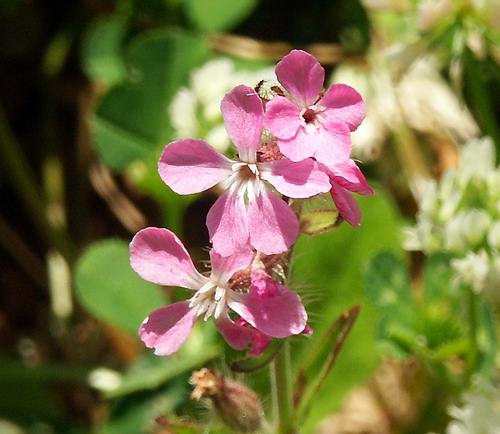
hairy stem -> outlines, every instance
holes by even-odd
[[[276,432],[280,434],[290,434],[294,433],[292,392],[290,354],[290,342],[286,341],[276,356],[271,366],[271,370],[273,401],[275,412],[275,422],[277,426]]]

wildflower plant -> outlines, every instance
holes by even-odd
[[[289,345],[270,345],[293,336],[308,335],[313,331],[307,326],[307,314],[299,295],[287,285],[292,250],[300,231],[300,212],[305,200],[329,193],[341,217],[354,226],[360,225],[361,213],[350,192],[367,195],[373,193],[361,171],[351,157],[351,132],[359,126],[364,116],[364,103],[360,94],[347,85],[337,84],[323,91],[324,70],[317,60],[306,52],[294,49],[277,64],[276,73],[281,86],[272,86],[272,94],[261,92],[262,83],[255,88],[239,85],[225,95],[220,106],[226,130],[236,150],[236,158],[228,158],[203,140],[192,138],[175,140],[165,147],[158,164],[159,176],[177,194],[192,194],[216,187],[222,193],[208,212],[206,222],[212,247],[210,251],[211,271],[208,277],[198,272],[181,241],[168,229],[148,227],[138,232],[130,244],[131,267],[143,278],[159,285],[184,287],[193,292],[188,299],[155,310],[144,320],[139,333],[142,341],[158,355],[167,356],[176,352],[187,339],[195,322],[213,317],[217,328],[229,345],[254,357],[269,349],[266,361],[274,359],[275,399],[278,408],[277,429],[282,433],[292,432],[299,420],[293,415],[288,362]],[[309,388],[304,394],[310,400],[314,395]],[[299,415],[305,412],[308,402],[303,402]],[[347,315],[349,329],[354,319]]]

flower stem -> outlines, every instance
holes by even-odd
[[[273,361],[271,370],[273,401],[275,412],[275,422],[277,426],[276,432],[280,434],[292,434],[296,432],[294,428],[293,417],[293,402],[291,378],[290,351],[290,345],[289,340],[285,342]]]
[[[477,339],[478,329],[477,306],[477,296],[471,287],[469,290],[468,299],[469,333],[469,338],[470,346],[468,354],[468,366],[469,378],[473,373],[475,369],[477,363],[479,352]]]
[[[0,105],[0,153],[5,164],[5,169],[9,174],[9,176],[18,192],[19,196],[29,211],[34,222],[48,242],[63,254],[70,262],[74,256],[75,248],[66,233],[54,227],[49,221],[46,215],[46,205],[41,193],[38,188],[38,182],[29,165],[27,160],[15,138],[9,124],[3,108]]]

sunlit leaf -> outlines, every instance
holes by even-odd
[[[404,300],[408,300],[411,294],[410,281],[405,267],[401,260],[393,254],[389,252],[383,252],[374,257],[370,262],[365,275],[365,287],[367,295],[374,304],[380,307],[394,306]]]
[[[157,388],[171,380],[182,373],[191,371],[201,366],[218,355],[219,349],[215,346],[208,343],[203,346],[203,351],[193,352],[183,348],[178,353],[167,358],[155,356],[151,354],[144,355],[134,363],[124,375],[120,384],[117,388],[105,393],[105,397],[112,398],[144,390],[152,390]]]
[[[88,28],[83,38],[82,47],[82,67],[87,76],[94,81],[102,82],[111,85],[118,83],[126,78],[126,70],[123,53],[123,41],[125,36],[127,25],[127,17],[122,14],[116,14],[109,17],[92,22]]]
[[[300,372],[295,391],[297,411],[299,420],[304,417],[310,407],[314,402],[315,397],[329,375],[346,340],[360,312],[360,306],[354,306],[337,318],[324,335],[320,344],[312,353],[310,358],[306,360]],[[311,367],[319,364],[319,368],[313,370],[313,372],[308,372]],[[324,351],[328,351],[326,355]]]
[[[121,240],[114,239],[97,242],[90,246],[78,260],[75,273],[76,293],[79,301],[91,314],[104,321],[111,323],[136,336],[139,326],[146,316],[153,310],[162,306],[166,301],[159,287],[143,280],[132,270],[129,264],[129,255],[128,244]]]
[[[169,140],[171,132],[168,113],[168,107],[172,97],[179,87],[187,82],[191,69],[200,64],[208,54],[207,42],[203,39],[181,33],[158,31],[137,38],[133,42],[127,57],[127,66],[130,79],[111,90],[100,102],[92,122],[95,146],[102,160],[112,169],[121,169],[133,161],[139,159],[144,159],[156,152]]]
[[[231,29],[249,15],[258,3],[258,0],[185,0],[185,6],[186,12],[191,22],[199,29],[203,31],[219,31]]]

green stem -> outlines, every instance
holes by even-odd
[[[272,385],[273,401],[275,409],[275,421],[277,425],[277,433],[282,434],[292,434],[296,432],[294,428],[293,417],[293,399],[291,379],[290,348],[290,341],[286,341],[274,359],[272,366]]]
[[[470,377],[473,373],[477,364],[479,353],[477,338],[478,330],[477,305],[477,296],[471,288],[469,288],[468,301],[469,330],[470,347],[468,354],[468,372]]]
[[[5,170],[8,171],[14,186],[18,189],[20,197],[30,212],[32,218],[40,231],[47,241],[63,254],[68,259],[73,258],[74,248],[70,240],[64,232],[55,229],[48,220],[46,214],[46,206],[38,187],[38,183],[10,128],[8,121],[4,112],[3,107],[0,107],[0,149],[4,163]]]

